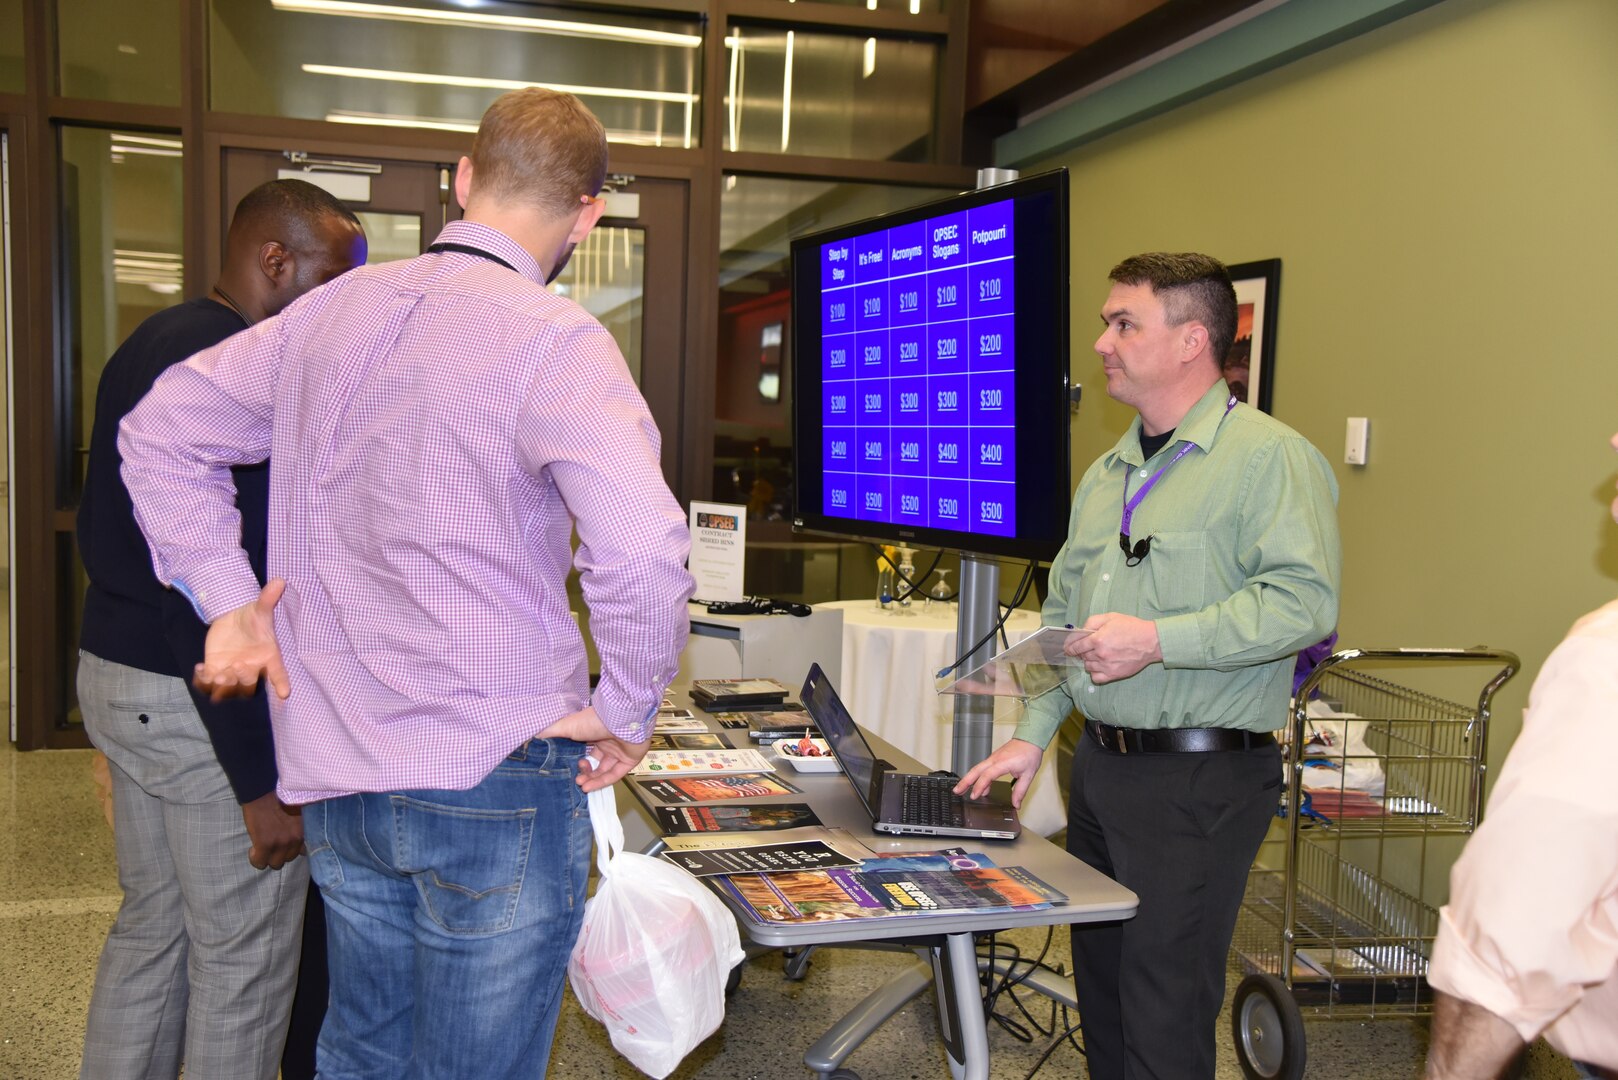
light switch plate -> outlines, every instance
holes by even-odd
[[[1363,465],[1367,464],[1369,419],[1362,417],[1351,417],[1347,419],[1344,460],[1347,465]]]

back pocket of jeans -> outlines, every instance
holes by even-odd
[[[532,841],[534,814],[532,809],[501,810],[446,806],[397,795],[391,798],[394,812],[399,871],[412,875],[428,914],[444,931],[454,934],[483,934],[505,932],[513,925]]]

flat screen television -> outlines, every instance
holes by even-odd
[[[1071,498],[1069,455],[1069,359],[1068,176],[1057,170],[795,239],[791,245],[794,486],[793,525],[798,530],[1015,558],[1050,560],[1065,538]]]

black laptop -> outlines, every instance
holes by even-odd
[[[875,830],[883,833],[1015,840],[1022,828],[1015,809],[1008,805],[967,799],[952,792],[959,778],[898,772],[891,764],[875,757],[866,739],[817,663],[810,670],[799,698],[821,732],[856,793],[871,814]]]

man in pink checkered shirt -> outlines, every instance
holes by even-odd
[[[303,805],[311,872],[327,901],[332,997],[317,1061],[323,1079],[543,1076],[569,954],[582,916],[591,833],[583,794],[619,780],[644,754],[655,713],[687,635],[688,528],[659,471],[659,434],[612,338],[588,313],[545,289],[601,215],[608,149],[600,122],[572,96],[533,88],[505,95],[490,107],[455,183],[464,212],[420,258],[356,270],[234,338],[170,370],[120,426],[124,476],[159,577],[187,596],[211,628],[196,683],[219,697],[251,691],[261,676],[271,685],[282,800]],[[229,468],[270,458],[269,586],[259,591],[240,546]],[[593,693],[564,583],[571,564],[578,567],[602,674]]]

